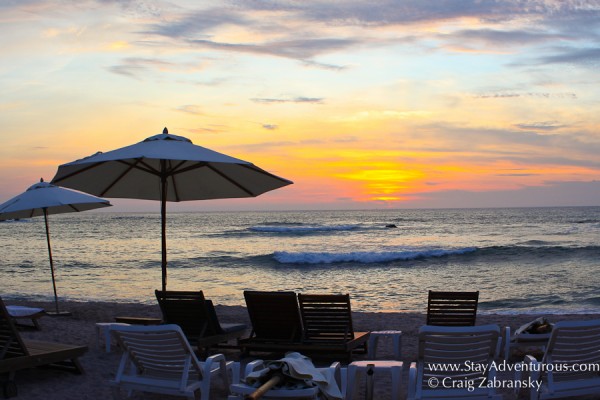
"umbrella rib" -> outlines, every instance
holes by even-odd
[[[105,161],[101,161],[101,162],[94,163],[87,166],[64,176],[57,178],[53,179],[51,183],[57,183],[66,179],[70,178],[83,172],[85,172],[96,167],[101,165],[105,163]]]
[[[292,184],[293,182],[275,175],[268,172],[258,167],[253,164],[249,164],[247,165],[239,165],[241,166],[252,170],[256,172],[262,173],[262,174],[286,183],[288,184]]]
[[[209,164],[207,164],[207,167],[235,186],[246,193],[250,196],[255,197],[256,195],[252,192],[246,188],[230,178],[226,175]]]
[[[186,162],[184,161],[178,165],[174,168],[172,170],[171,175],[179,174],[182,173],[207,166],[209,164],[206,162],[198,162],[192,165],[182,169],[178,170],[176,169],[181,165]]]
[[[181,162],[177,164],[173,169],[172,167],[170,171],[171,176],[172,184],[175,195],[176,201],[179,203],[180,199],[177,188],[177,183],[175,177],[176,171],[178,167],[185,163],[185,161],[181,161]],[[169,164],[171,164],[171,162],[169,159]]]
[[[179,167],[189,161],[185,160],[182,160],[174,167],[170,168],[167,174],[168,175],[173,175],[177,174],[181,172],[185,172],[190,169],[194,169],[196,167],[194,166],[189,167],[181,170],[178,170]],[[173,160],[168,160],[170,164]]]
[[[146,167],[147,168],[143,168],[138,165],[137,166],[137,162],[132,166],[135,167],[135,168],[148,173],[160,176],[160,171],[154,168],[150,165],[143,161],[143,158],[138,158],[139,164],[140,164]],[[120,162],[125,164],[130,165],[130,164],[123,160],[117,160]]]
[[[128,165],[128,168],[114,180],[101,192],[100,191],[100,196],[105,196],[105,194],[125,176],[132,169],[141,161],[141,158],[137,158],[135,162],[131,164],[120,160],[119,161],[126,165]]]

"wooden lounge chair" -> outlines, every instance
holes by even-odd
[[[502,398],[496,394],[494,386],[489,387],[479,387],[480,383],[494,380],[497,368],[489,368],[492,362],[497,360],[500,354],[502,340],[499,327],[495,325],[481,325],[483,326],[463,327],[424,326],[419,330],[418,360],[410,365],[409,376],[408,399],[485,399]],[[474,364],[479,368],[467,368]],[[489,366],[485,371],[483,366]]]
[[[124,351],[114,380],[110,381],[115,399],[120,399],[120,389],[183,396],[194,400],[196,391],[200,391],[201,400],[208,400],[210,394],[211,376],[219,373],[227,386],[230,372],[234,383],[239,382],[239,363],[227,362],[222,354],[213,355],[207,358],[205,362],[200,362],[196,356],[180,327],[172,324],[155,326],[122,326],[114,325],[110,327],[123,351]]]
[[[246,329],[246,324],[232,324],[220,323],[216,314],[213,303],[205,298],[202,291],[162,291],[156,290],[155,294],[162,312],[164,324],[175,324],[180,326],[190,343],[196,346],[200,349],[204,348],[207,352],[211,346],[220,345],[234,339],[238,339],[242,337]]]
[[[298,299],[303,327],[303,348],[311,353],[344,354],[349,361],[353,352],[361,352],[365,353],[370,332],[354,332],[351,312],[350,297],[347,293],[343,295],[333,294],[318,295],[308,294],[299,294]]]
[[[530,371],[531,380],[542,383],[539,390],[534,384],[530,389],[530,399],[550,399],[566,397],[576,397],[586,395],[598,395],[600,391],[600,372],[598,368],[600,364],[600,319],[595,320],[558,322],[554,325],[545,352],[541,361],[530,355],[525,357],[523,370]]]
[[[240,345],[244,352],[257,351],[279,351],[292,350],[293,346],[301,343],[302,337],[302,326],[296,293],[288,291],[277,292],[273,291],[244,291],[244,296],[252,328],[250,336],[240,341]]]
[[[83,369],[78,360],[87,350],[87,346],[76,346],[58,343],[23,339],[20,335],[4,303],[0,297],[0,374],[8,374],[8,379],[3,384],[3,393],[5,397],[16,396],[17,390],[14,380],[16,371],[41,366],[51,366],[69,370],[76,373],[82,373]]]
[[[479,292],[447,292],[429,291],[426,324],[436,326],[474,326],[476,321]]]

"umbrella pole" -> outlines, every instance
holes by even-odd
[[[49,229],[47,209],[45,208],[43,209],[45,225],[47,242],[50,265],[52,281],[55,301],[56,314],[59,314],[58,298],[55,280],[55,277],[51,247]]]
[[[162,274],[162,290],[166,292],[167,278],[167,264],[166,241],[166,200],[167,196],[166,167],[166,161],[161,159],[161,168],[163,172],[161,175],[161,234],[162,260],[161,264]]]

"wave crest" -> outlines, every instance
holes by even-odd
[[[254,226],[249,228],[250,231],[272,233],[306,233],[315,232],[338,231],[346,231],[358,229],[360,227],[357,225],[344,225],[322,226],[282,226],[264,225],[262,226]]]
[[[327,264],[348,262],[365,263],[382,263],[394,261],[402,261],[426,258],[441,257],[457,254],[463,254],[473,252],[478,249],[474,247],[454,249],[431,249],[425,250],[403,251],[371,252],[353,252],[343,253],[321,252],[301,252],[295,253],[282,251],[273,253],[273,258],[280,263],[289,264]]]

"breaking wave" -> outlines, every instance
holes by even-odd
[[[435,258],[458,254],[463,254],[473,252],[478,249],[474,247],[455,249],[450,250],[444,249],[437,249],[406,251],[363,252],[349,252],[345,253],[323,252],[299,252],[295,253],[282,251],[273,253],[273,256],[276,261],[287,264],[327,264],[348,262],[363,263],[382,263],[394,261],[402,261],[429,258]]]
[[[349,231],[358,229],[361,226],[357,225],[350,225],[314,226],[295,225],[291,226],[271,226],[273,225],[268,226],[254,226],[249,228],[250,231],[258,232],[275,233],[305,233],[316,232],[339,231]]]

